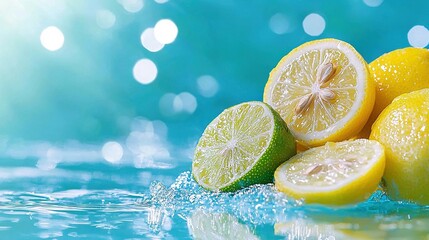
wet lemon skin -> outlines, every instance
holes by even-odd
[[[429,50],[424,48],[420,48],[406,47],[408,48],[399,49],[389,52],[379,57],[369,64],[370,73],[376,84],[376,97],[373,110],[365,126],[359,135],[359,137],[368,137],[371,131],[371,127],[383,109],[387,107],[392,101],[396,97],[402,94],[426,88],[429,88]]]
[[[429,204],[429,191],[426,189],[429,184],[429,88],[401,95],[392,102],[379,116],[373,126],[370,138],[378,141],[385,146],[386,156],[386,166],[383,178],[385,182],[385,189],[389,197],[394,200],[406,200],[422,204]]]

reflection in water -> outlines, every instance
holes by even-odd
[[[294,220],[287,222],[276,223],[274,226],[274,230],[276,235],[284,236],[288,239],[292,240],[299,239],[340,239],[340,233],[336,231],[333,225],[329,224],[320,224],[314,223],[310,221],[302,219],[297,219],[299,220]]]
[[[335,217],[325,215],[314,218],[302,218],[276,223],[274,226],[275,235],[284,236],[288,239],[376,239],[427,239],[429,236],[429,219],[418,217],[410,219],[404,219],[398,216],[394,216],[395,220],[388,217],[383,217],[379,216],[375,218],[367,216],[353,217],[335,216]]]
[[[238,219],[227,213],[211,213],[199,210],[196,210],[187,220],[187,225],[191,236],[195,239],[204,239],[208,240],[221,239],[226,239],[237,240],[241,239],[246,240],[250,240],[259,239],[248,226],[243,224],[238,221]]]
[[[131,122],[130,132],[124,141],[108,141],[101,145],[89,144],[85,144],[75,141],[70,141],[62,145],[56,145],[50,142],[10,141],[5,138],[0,138],[0,158],[7,158],[3,161],[3,165],[9,161],[17,163],[20,162],[19,166],[29,167],[30,159],[34,158],[37,159],[37,163],[33,165],[42,170],[48,171],[56,169],[58,165],[63,164],[75,165],[84,164],[106,163],[122,166],[132,165],[137,168],[168,169],[174,168],[179,162],[177,159],[173,161],[171,157],[171,153],[179,150],[172,149],[167,140],[167,133],[168,129],[164,122],[157,120],[151,121],[144,118],[136,118]],[[180,151],[175,157],[184,159],[189,162],[189,156],[180,156]],[[184,105],[183,108],[194,110],[197,105]]]
[[[13,239],[53,238],[122,239],[132,238],[155,239],[327,239],[426,239],[429,235],[429,208],[408,203],[389,201],[379,192],[366,202],[356,205],[333,209],[317,205],[306,205],[290,199],[274,190],[272,185],[253,186],[235,193],[218,193],[208,192],[200,188],[192,178],[190,172],[185,172],[169,187],[156,180],[147,188],[141,188],[142,192],[119,190],[88,190],[75,189],[38,193],[11,191],[0,191],[0,232],[8,236],[17,236]]]

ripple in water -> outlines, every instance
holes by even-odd
[[[276,234],[296,240],[304,232],[322,233],[310,226],[318,226],[322,229],[349,230],[377,233],[376,237],[387,237],[382,234],[400,230],[416,232],[420,234],[429,234],[429,207],[409,203],[389,201],[381,191],[376,192],[369,200],[360,204],[338,208],[332,208],[319,205],[307,205],[302,202],[289,198],[282,193],[277,192],[272,184],[252,186],[234,193],[215,193],[204,190],[194,181],[190,172],[181,173],[170,187],[156,180],[142,193],[119,190],[71,190],[49,193],[14,192],[10,191],[0,192],[0,232],[17,238],[80,238],[103,239],[107,236],[123,239],[130,238],[148,238],[177,239],[197,237],[199,232],[211,232],[211,236],[224,237],[236,234],[227,229],[241,229],[246,236],[269,236],[274,239]],[[26,229],[25,233],[18,229]]]

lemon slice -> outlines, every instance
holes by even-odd
[[[187,220],[187,223],[190,234],[194,239],[209,240],[213,239],[214,240],[226,239],[237,240],[241,239],[246,240],[256,240],[260,238],[254,234],[251,228],[239,222],[239,220],[233,216],[227,213],[211,213],[200,210],[196,210]]]
[[[329,142],[323,146],[313,148],[298,154],[287,161],[277,168],[275,175],[275,185],[277,189],[297,199],[302,199],[308,203],[316,203],[334,205],[350,204],[365,200],[376,190],[384,172],[385,162],[385,155],[383,146],[375,140],[359,139],[357,140],[334,143]]]
[[[284,57],[271,72],[264,91],[264,101],[273,107],[285,121],[296,139],[309,146],[318,146],[330,141],[340,141],[348,139],[356,135],[364,126],[373,108],[375,97],[375,86],[370,76],[366,62],[350,44],[336,39],[324,39],[309,42],[297,47]]]
[[[262,102],[253,101],[240,104],[232,107],[225,110],[208,125],[200,139],[195,150],[192,166],[192,172],[195,179],[201,186],[209,190],[216,191],[234,191],[253,184],[259,184],[272,182],[274,173],[277,167],[296,153],[294,137],[290,134],[285,123],[277,113],[268,105]]]

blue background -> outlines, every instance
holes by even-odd
[[[250,100],[262,100],[263,90],[270,71],[286,53],[303,43],[320,38],[337,38],[352,44],[368,62],[387,52],[412,45],[426,47],[429,42],[429,1],[369,0],[306,0],[300,1],[284,0],[260,1],[158,0],[0,0],[0,230],[2,234],[20,239],[75,237],[90,239],[160,238],[175,239],[189,238],[185,217],[168,213],[156,214],[166,192],[150,189],[150,184],[159,181],[168,188],[182,172],[190,170],[194,147],[207,124],[227,107]],[[219,206],[218,200],[223,199],[225,207],[238,207],[251,215],[241,214],[240,220],[249,223],[253,218],[263,223],[261,235],[271,239],[274,223],[279,215],[296,216],[308,220],[314,215],[322,214],[327,220],[332,214],[335,221],[353,222],[365,217],[377,229],[384,232],[380,225],[399,221],[396,226],[405,226],[405,234],[416,232],[426,236],[427,225],[412,222],[419,232],[400,221],[417,216],[427,221],[427,207],[417,208],[394,202],[370,202],[343,212],[320,208],[295,208],[286,201],[275,202],[279,193],[266,186],[232,196],[228,195],[210,196],[200,190],[188,172],[176,181],[175,189],[188,197],[166,199],[172,208],[181,206],[187,214],[199,205]],[[159,51],[151,52],[142,45],[141,36],[144,31],[155,26],[162,19],[169,19],[178,30],[176,37]],[[143,84],[136,80],[133,69],[142,58],[155,63],[157,74],[153,82]],[[50,51],[45,43],[56,39],[42,34],[54,26],[65,39],[56,51]],[[150,228],[160,225],[165,229],[153,232]],[[159,218],[155,225],[152,221],[153,214]],[[149,72],[141,71],[142,76],[148,76]],[[391,235],[399,236],[394,228]],[[267,207],[258,210],[260,203]],[[277,211],[272,207],[280,202]],[[144,203],[153,204],[146,209]]]
[[[64,168],[105,171],[129,166],[123,173],[140,169],[170,169],[167,183],[171,183],[181,171],[190,169],[194,146],[207,124],[227,107],[250,100],[262,100],[263,90],[269,73],[279,60],[292,49],[307,41],[323,38],[337,38],[352,44],[368,62],[391,50],[406,47],[420,39],[421,47],[427,46],[429,38],[427,11],[429,7],[429,1],[356,0],[344,1],[250,1],[120,0],[116,1],[54,0],[2,0],[0,7],[0,166],[29,167],[43,177],[55,169]],[[152,28],[162,19],[169,19],[177,29],[177,36],[159,51],[151,52],[142,45],[141,36],[146,29]],[[133,74],[133,68],[140,59],[150,59],[157,67],[156,79],[148,84],[140,83]],[[54,52],[43,46],[42,32],[53,25],[64,35],[64,43]],[[326,24],[320,28],[320,21],[307,24],[310,28],[316,28],[315,33],[305,29],[305,19],[316,14]],[[200,77],[209,78],[210,84],[201,89]],[[23,171],[19,170],[8,179],[13,181]],[[114,142],[114,147],[105,144]]]

